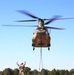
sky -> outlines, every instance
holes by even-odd
[[[35,48],[34,52],[33,50],[32,43],[32,36],[35,28],[31,28],[25,27],[27,28],[21,27],[5,27],[1,25],[35,25],[39,24],[36,22],[32,22],[26,23],[28,22],[22,23],[14,22],[17,20],[28,19],[32,19],[31,17],[24,15],[16,11],[19,10],[26,10],[35,15],[42,18],[51,18],[56,15],[58,15],[63,16],[60,18],[69,18],[74,17],[74,0],[0,0],[0,71],[5,69],[6,68],[11,68],[13,69],[18,68],[18,67],[16,63],[17,61],[20,65],[21,62],[25,62],[26,60],[26,67],[30,67],[32,71],[33,70],[35,69],[39,70],[40,54],[40,48]],[[49,24],[48,26],[52,26],[56,27],[65,28],[65,30],[51,30],[51,35],[50,33],[51,38],[51,44],[50,51],[48,51],[48,48],[42,48],[43,67],[45,69],[51,70],[55,68],[56,69],[63,69],[70,70],[74,68],[74,19],[71,19],[67,20],[57,20]],[[50,30],[48,31],[50,32]]]

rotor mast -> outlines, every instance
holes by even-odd
[[[39,28],[43,28],[44,26],[44,20],[40,19],[38,19],[38,26]]]

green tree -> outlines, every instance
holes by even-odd
[[[60,75],[60,70],[57,70],[56,73],[58,75]]]
[[[53,75],[57,75],[56,69],[54,69],[52,70],[53,74]]]
[[[0,75],[3,75],[3,73],[4,72],[0,71]]]
[[[74,73],[71,74],[74,75]]]
[[[69,75],[70,75],[74,74],[74,69],[71,69],[69,73]]]
[[[65,70],[60,70],[60,75],[64,75],[65,74]]]
[[[67,70],[65,70],[65,74],[63,75],[69,75],[69,71]]]
[[[26,75],[30,74],[30,70],[32,70],[28,67],[25,67],[24,72],[25,75]]]
[[[48,75],[50,75],[50,71],[48,71]]]
[[[42,69],[41,71],[41,75],[48,75],[48,71],[46,69]]]
[[[36,69],[34,70],[33,71],[33,75],[38,75],[38,71]]]
[[[53,72],[51,71],[50,70],[49,75],[53,75]]]
[[[14,75],[18,75],[19,74],[19,70],[17,69],[18,68],[14,69]]]
[[[9,68],[6,68],[3,72],[4,75],[13,75],[13,70]]]

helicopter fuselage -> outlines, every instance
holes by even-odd
[[[35,47],[50,47],[50,38],[47,28],[41,28],[37,27],[35,30],[34,34],[33,32],[32,41],[32,46]]]

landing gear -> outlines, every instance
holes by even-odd
[[[50,44],[48,44],[48,50],[50,50]]]
[[[49,46],[48,49],[49,50],[50,50]]]
[[[32,46],[36,46],[33,44],[32,42]]]
[[[49,36],[49,33],[48,34]]]
[[[33,50],[35,50],[35,49],[34,45],[35,46],[32,42]]]
[[[35,47],[33,47],[33,52],[35,49]]]

